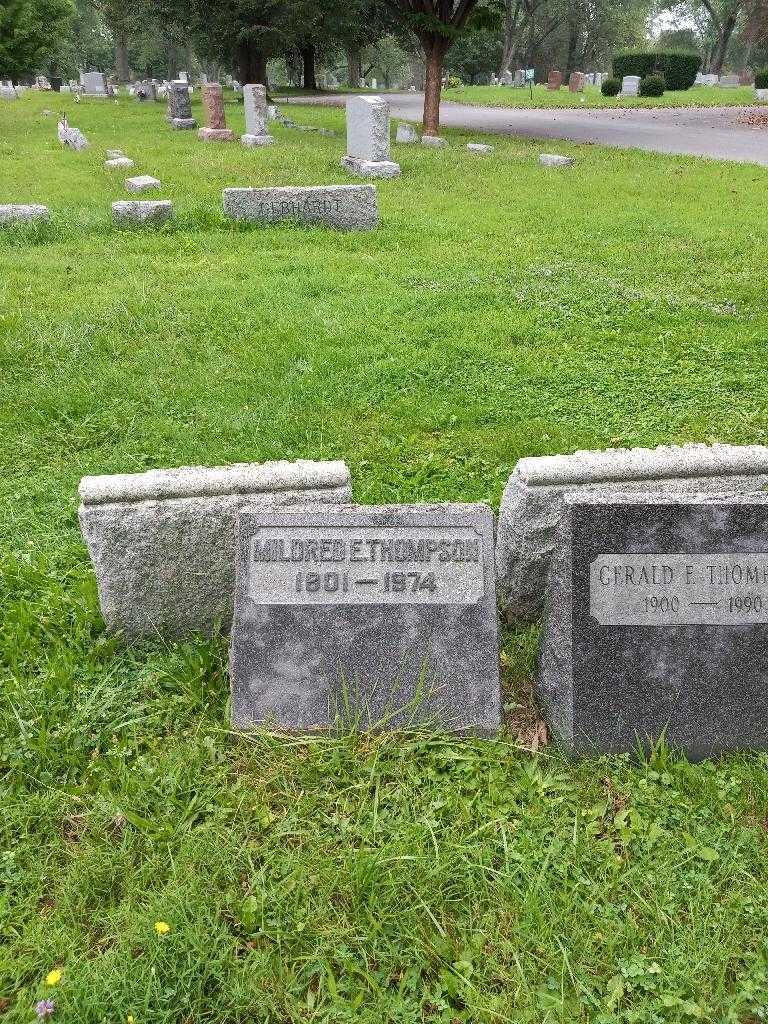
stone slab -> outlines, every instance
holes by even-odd
[[[624,76],[622,80],[621,96],[638,96],[639,92],[640,82],[641,80],[639,76]]]
[[[374,185],[334,185],[326,186],[261,188],[228,188],[223,191],[224,213],[233,219],[261,223],[276,223],[289,220],[310,224],[322,224],[346,230],[362,230],[374,228],[378,222],[377,194]]]
[[[412,125],[405,123],[399,123],[396,130],[395,142],[401,144],[419,143],[418,135],[415,129]]]
[[[217,129],[205,127],[198,130],[198,140],[206,142],[235,142],[235,134],[229,129]]]
[[[263,84],[245,84],[243,88],[243,100],[246,130],[245,134],[251,136],[267,136],[267,104],[266,89]]]
[[[547,592],[547,607],[538,674],[538,692],[554,736],[575,753],[628,752],[651,744],[664,733],[667,743],[695,760],[732,750],[768,749],[768,494],[674,494],[666,493],[573,494],[566,495]]]
[[[107,160],[111,160],[120,158],[125,157],[125,153],[120,149],[107,149],[105,155]]]
[[[160,189],[162,186],[160,180],[150,175],[141,175],[125,179],[125,186],[128,191],[135,192],[140,192],[155,189]]]
[[[361,728],[406,728],[418,725],[456,732],[494,734],[500,725],[497,617],[493,573],[493,515],[484,505],[438,505],[434,506],[361,506],[312,512],[242,512],[238,527],[235,611],[231,645],[232,723],[237,728],[264,726],[300,732],[353,724]]]
[[[358,177],[387,179],[400,176],[401,172],[400,165],[393,161],[372,161],[344,156],[341,161],[342,166],[351,174]]]
[[[254,135],[246,133],[240,136],[240,143],[247,148],[254,148],[271,145],[275,143],[275,138],[269,134]]]
[[[192,118],[173,118],[170,122],[172,128],[176,130],[194,130],[197,126],[197,121]]]
[[[499,519],[496,557],[500,603],[509,621],[533,621],[541,611],[545,584],[564,498],[567,493],[593,491],[610,494],[622,491],[653,492],[661,489],[682,492],[756,491],[768,486],[768,446],[686,445],[643,449],[628,449],[577,452],[573,454],[526,458],[519,461],[509,479],[503,494]]]
[[[359,95],[348,97],[346,102],[347,156],[351,158],[366,161],[390,161],[390,116],[389,103],[380,96]]]
[[[87,139],[80,129],[59,123],[58,128],[58,137],[61,144],[68,148],[76,150],[82,150],[88,147],[89,144]]]
[[[163,223],[170,219],[173,213],[172,202],[168,200],[126,200],[112,203],[113,220],[120,226],[155,226]]]
[[[105,169],[114,170],[125,169],[129,169],[135,166],[135,164],[133,160],[124,156],[121,156],[105,160],[104,165]]]
[[[99,96],[103,97],[108,95],[106,76],[102,73],[96,72],[89,72],[81,75],[81,82],[86,96]]]
[[[574,158],[553,154],[540,154],[538,160],[540,166],[553,167],[562,167],[562,168],[574,166],[576,162]]]
[[[428,146],[439,148],[448,146],[448,139],[438,136],[423,134],[421,138],[421,144]]]
[[[219,624],[227,629],[231,621],[234,586],[235,521],[243,508],[351,502],[350,472],[344,463],[300,461],[155,470],[144,473],[84,477],[80,484],[80,525],[95,569],[102,613],[108,626],[132,636],[166,631],[175,635],[213,632]]]
[[[222,87],[220,83],[207,83],[202,86],[202,102],[205,118],[205,130],[218,131],[226,130],[226,122]]]
[[[36,204],[0,204],[0,225],[5,225],[15,223],[27,223],[39,220],[49,220],[50,216],[49,210],[47,206]]]
[[[480,154],[491,154],[494,150],[494,146],[488,144],[468,143],[466,147],[469,152]]]

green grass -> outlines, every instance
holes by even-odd
[[[448,151],[399,147],[403,178],[378,184],[382,224],[374,234],[345,235],[318,228],[235,228],[219,213],[222,186],[342,182],[343,111],[292,109],[297,120],[338,129],[338,139],[274,128],[279,144],[266,150],[206,144],[166,128],[161,105],[81,103],[48,95],[0,105],[0,201],[48,202],[54,213],[51,227],[0,234],[0,315],[3,422],[0,434],[0,672],[0,1020],[28,1023],[38,998],[53,997],[57,1019],[85,1024],[222,1024],[232,1022],[500,1022],[755,1022],[768,1016],[768,757],[759,754],[692,766],[662,750],[647,762],[625,756],[571,763],[554,751],[528,753],[535,630],[503,638],[508,729],[496,742],[457,742],[443,737],[241,738],[228,732],[225,641],[127,645],[104,631],[76,516],[76,484],[82,474],[278,458],[346,458],[359,502],[498,499],[507,476],[520,456],[593,447],[715,440],[765,443],[768,438],[766,243],[768,172],[762,168],[557,144],[579,162],[567,173],[539,168],[537,143],[498,137],[493,157],[473,158],[453,131]],[[161,180],[177,211],[176,225],[144,233],[113,230],[108,204],[122,195],[122,177],[102,170],[103,149],[120,147]],[[85,153],[64,152],[42,108],[65,106],[93,144]],[[45,973],[63,967],[62,985],[46,990]],[[242,130],[242,109],[228,106],[231,127]]]
[[[708,86],[700,86],[684,91],[669,91],[660,97],[605,97],[598,88],[586,86],[583,93],[571,93],[566,87],[550,92],[545,85],[535,85],[532,96],[529,87],[521,88],[482,86],[464,86],[458,89],[452,89],[444,91],[444,99],[479,106],[537,108],[566,108],[575,107],[621,109],[636,107],[716,107],[756,105],[754,87],[725,88]]]

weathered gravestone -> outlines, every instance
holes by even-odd
[[[106,77],[103,73],[97,72],[89,72],[81,75],[81,82],[86,96],[93,97],[104,98],[108,97],[108,90]]]
[[[550,91],[557,91],[562,87],[563,81],[563,76],[562,72],[555,70],[551,70],[548,72],[547,83],[547,89]]]
[[[390,124],[389,103],[379,96],[349,96],[346,103],[347,141],[347,155],[341,159],[342,165],[352,174],[359,177],[391,178],[400,175],[400,165],[390,159]]]
[[[414,127],[407,123],[399,123],[396,130],[395,142],[401,144],[418,143],[418,135]]]
[[[622,79],[622,86],[620,95],[634,97],[639,95],[639,89],[641,80],[639,76],[624,76]]]
[[[738,88],[741,84],[739,77],[739,75],[733,74],[727,75],[720,76],[717,84],[721,87],[728,88]]]
[[[112,203],[113,219],[116,225],[126,227],[142,227],[159,226],[172,218],[173,212],[172,202],[168,200],[125,200]]]
[[[174,129],[183,130],[193,129],[198,125],[191,113],[191,105],[188,85],[181,81],[173,81],[168,85],[167,100],[167,119]]]
[[[545,583],[565,493],[592,490],[608,494],[623,491],[644,492],[666,490],[690,492],[755,491],[768,486],[768,446],[695,445],[582,452],[572,454],[525,458],[518,462],[504,490],[499,517],[496,561],[500,602],[509,620],[534,620],[541,610]]]
[[[318,512],[242,512],[238,525],[235,609],[231,646],[232,722],[238,728],[264,725],[294,731],[328,728],[339,721],[365,728],[401,728],[419,724],[458,732],[495,733],[500,723],[497,618],[493,572],[493,515],[485,505],[363,506]]]
[[[198,137],[201,141],[230,142],[235,140],[234,133],[226,127],[226,122],[222,86],[218,83],[206,83],[202,88],[202,101],[205,114],[206,125],[199,130]]]
[[[736,749],[768,748],[768,494],[679,495],[659,494],[567,495],[547,592],[547,605],[538,676],[538,690],[553,734],[574,752],[628,752],[665,736],[667,742],[694,760]]]
[[[583,73],[573,71],[575,72],[570,73],[568,84],[569,91],[573,93],[578,92],[583,92],[585,85],[585,77]]]
[[[540,166],[553,167],[572,167],[576,163],[575,158],[554,154],[540,154],[538,160]]]
[[[161,188],[161,181],[153,176],[147,175],[141,175],[125,179],[124,183],[127,190],[133,192],[139,192]]]
[[[18,223],[29,223],[35,221],[48,221],[50,216],[48,207],[37,204],[0,204],[0,226]]]
[[[264,85],[256,84],[245,84],[243,88],[243,97],[246,131],[240,138],[241,143],[247,147],[256,147],[274,144],[274,137],[267,132],[267,112],[266,89]]]
[[[227,188],[223,190],[224,214],[236,220],[260,223],[275,223],[292,220],[308,224],[322,224],[344,230],[365,230],[375,228],[378,222],[377,195],[375,185],[356,185],[259,188]]]
[[[211,633],[219,623],[226,628],[231,621],[234,586],[235,523],[241,508],[336,504],[351,501],[350,474],[344,462],[297,461],[154,470],[145,473],[84,477],[80,484],[80,525],[95,569],[102,613],[108,626],[134,636],[165,630],[176,635],[194,632]]]

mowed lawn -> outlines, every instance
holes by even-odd
[[[640,107],[720,107],[757,105],[755,90],[752,86],[729,88],[714,86],[697,86],[687,90],[667,91],[660,97],[604,97],[600,89],[587,85],[582,93],[571,93],[566,84],[558,91],[549,91],[545,85],[528,86],[521,88],[465,85],[457,89],[449,89],[444,92],[444,99],[480,106],[538,108],[564,108],[577,107],[617,109]]]
[[[77,525],[77,482],[83,474],[282,458],[345,458],[359,502],[487,500],[495,507],[515,461],[525,455],[684,441],[768,442],[768,293],[765,286],[768,171],[755,167],[498,137],[490,158],[466,153],[467,135],[451,132],[449,150],[397,147],[404,176],[378,185],[382,225],[374,233],[345,235],[318,228],[234,228],[220,215],[222,186],[342,183],[343,110],[290,108],[297,121],[337,129],[336,139],[275,127],[277,145],[264,150],[198,143],[194,134],[169,131],[161,104],[75,102],[48,93],[0,105],[0,202],[45,202],[54,211],[51,227],[0,234],[2,675],[0,719],[0,1021],[29,1022],[39,999],[55,1001],[54,1019],[81,1024],[228,1024],[232,1022],[595,1022],[748,1024],[768,1016],[768,758],[760,754],[691,765],[661,748],[649,761],[629,756],[571,762],[550,748],[532,754],[529,698],[536,630],[504,635],[507,729],[496,741],[458,741],[445,737],[242,738],[228,731],[226,640],[127,644],[103,631],[92,573]],[[113,230],[109,203],[123,197],[122,174],[103,170],[104,150],[117,146],[137,160],[136,172],[159,176],[178,213],[174,227],[140,233]],[[84,154],[60,149],[54,115],[64,106],[92,143]],[[571,171],[541,169],[540,149],[577,156]],[[243,109],[229,104],[230,125],[240,132]],[[46,987],[45,974],[58,967],[62,981]]]

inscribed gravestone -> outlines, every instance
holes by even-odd
[[[562,72],[555,70],[550,70],[547,79],[547,89],[550,91],[556,91],[561,88],[563,81],[563,76]]]
[[[768,748],[768,494],[679,495],[630,493],[613,495],[567,495],[547,592],[547,608],[539,670],[539,692],[554,733],[573,751],[631,751],[664,735],[668,743],[695,760],[730,750]]]
[[[640,82],[641,80],[639,76],[624,76],[622,80],[622,86],[620,95],[625,96],[638,96],[639,92]]]
[[[296,731],[328,728],[339,720],[361,726],[394,728],[430,724],[450,731],[492,734],[500,723],[497,620],[493,574],[493,516],[485,505],[361,506],[325,512],[242,512],[238,525],[235,606],[231,645],[232,721],[237,728],[265,725]]]
[[[381,97],[373,96],[349,96],[346,103],[347,141],[347,155],[342,158],[342,165],[351,173],[360,177],[376,177],[389,178],[399,176],[400,166],[390,159],[390,122],[389,103]]]
[[[245,84],[243,88],[243,97],[246,131],[241,137],[241,143],[248,147],[256,147],[274,143],[274,137],[267,132],[267,103],[265,86],[258,84]]]
[[[198,138],[202,141],[212,141],[227,142],[234,141],[234,133],[226,127],[226,122],[222,86],[218,83],[206,83],[202,88],[202,101],[205,114],[206,125],[198,131]]]
[[[167,117],[173,128],[183,130],[194,129],[197,125],[196,120],[192,118],[190,97],[187,83],[180,81],[174,81],[169,83],[167,95]]]
[[[374,228],[378,222],[377,193],[374,185],[360,185],[253,188],[228,188],[223,190],[223,206],[225,215],[237,220],[259,223],[275,223],[292,220],[309,224],[319,223],[344,230],[364,230]]]
[[[103,73],[96,72],[82,73],[81,80],[86,96],[106,97],[108,93],[106,77]]]

